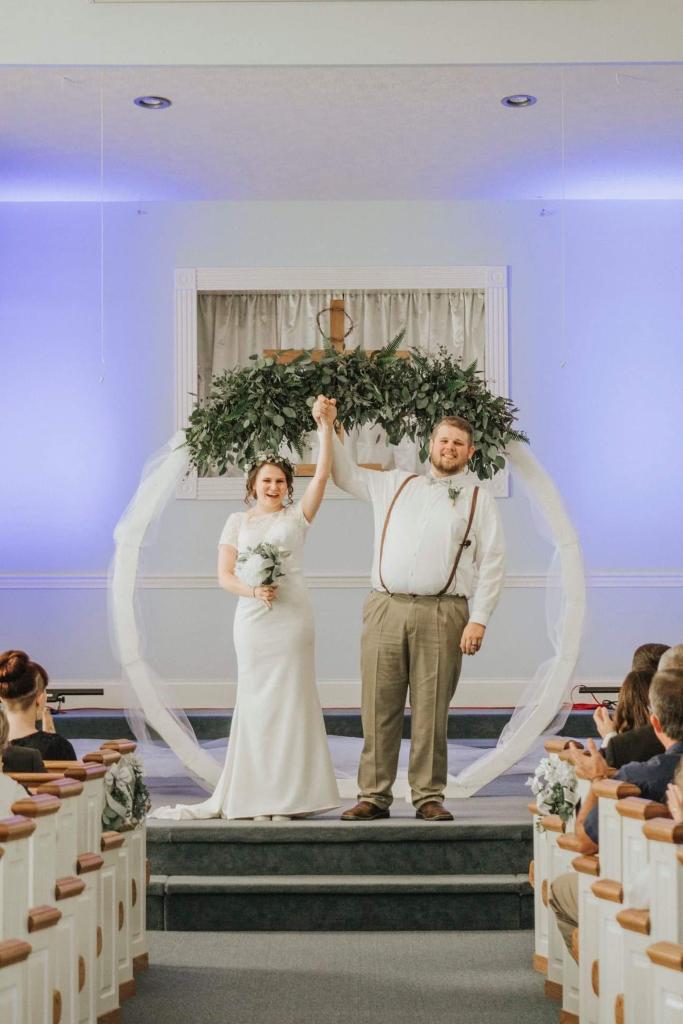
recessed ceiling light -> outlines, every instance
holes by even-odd
[[[529,94],[513,94],[505,97],[501,100],[502,105],[512,108],[520,108],[532,106],[537,102],[537,98]]]
[[[162,109],[170,107],[172,105],[171,100],[164,97],[150,95],[137,97],[134,101],[134,104],[145,109]]]

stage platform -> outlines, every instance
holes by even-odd
[[[456,817],[455,822],[427,823],[415,819],[413,810],[402,799],[394,803],[391,819],[367,823],[342,823],[338,811],[315,819],[286,822],[209,821],[177,822],[151,819],[148,824],[148,854],[153,872],[148,897],[148,928],[182,931],[441,930],[513,930],[533,927],[533,895],[527,879],[532,852],[532,828],[527,796],[476,798],[447,802]]]
[[[317,818],[287,822],[148,820],[148,842],[151,878],[148,894],[148,928],[157,930],[188,931],[515,930],[533,927],[533,894],[527,879],[533,844],[532,823],[527,807],[531,794],[524,784],[540,753],[532,751],[526,759],[497,778],[471,799],[445,801],[456,821],[431,824],[417,820],[403,797],[395,799],[390,819],[368,823],[344,823],[336,811]],[[491,747],[510,716],[507,710],[471,709],[452,712],[449,722],[449,766],[456,772],[482,748]],[[325,711],[325,720],[335,767],[343,766],[341,793],[355,792],[355,769],[362,744],[358,710]],[[118,711],[79,711],[59,715],[57,730],[72,739],[79,756],[105,739],[126,736],[125,717]],[[173,760],[170,767],[151,750],[145,756],[153,805],[200,802],[206,795]],[[231,717],[226,711],[189,713],[199,738],[222,764]],[[572,713],[563,732],[582,739],[595,734],[590,712]],[[400,764],[406,772],[408,742],[403,741]],[[404,735],[410,735],[410,715],[406,715]]]

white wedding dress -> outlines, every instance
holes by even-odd
[[[237,697],[224,769],[212,797],[201,804],[159,808],[150,817],[181,819],[220,817],[230,819],[277,815],[295,816],[319,813],[340,806],[340,802],[315,681],[313,615],[302,571],[304,538],[308,524],[299,503],[275,513],[254,517],[244,512],[229,516],[219,542],[235,546],[239,553],[264,541],[279,546],[290,553],[282,565],[286,575],[278,580],[278,595],[270,610],[258,599],[239,597],[233,631],[238,667]]]

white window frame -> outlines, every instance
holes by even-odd
[[[197,380],[197,297],[199,293],[216,292],[319,290],[428,290],[483,289],[485,293],[485,351],[487,384],[496,395],[509,396],[508,345],[508,271],[506,266],[447,266],[441,267],[280,268],[178,268],[175,273],[176,345],[176,428],[186,430],[196,400]],[[244,483],[241,477],[200,478],[191,472],[179,486],[176,497],[193,500],[241,500],[244,495]],[[489,487],[497,497],[509,496],[509,478],[506,470],[496,475]],[[331,486],[327,497],[342,498],[348,496]],[[308,481],[297,479],[295,490],[301,491]]]

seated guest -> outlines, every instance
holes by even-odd
[[[645,761],[664,751],[650,722],[649,709],[649,691],[653,673],[633,670],[625,678],[621,686],[613,721],[606,707],[598,707],[593,716],[599,733],[603,741],[603,753],[608,765],[617,769],[632,761]]]
[[[664,654],[671,649],[669,645],[657,643],[648,643],[640,646],[635,650],[632,659],[632,670],[646,672],[652,677],[660,667],[660,661]]]
[[[683,756],[683,671],[658,671],[650,686],[651,723],[664,751],[645,762],[632,762],[615,771],[606,762],[592,740],[588,741],[589,757],[576,750],[572,752],[572,759],[579,777],[590,779],[613,778],[639,786],[642,798],[662,803]],[[578,923],[578,885],[576,871],[557,876],[551,887],[550,905],[555,913],[558,926],[568,949],[572,949],[571,936]],[[576,834],[581,843],[581,854],[595,854],[598,850],[598,800],[591,791],[577,816]]]
[[[0,773],[0,819],[10,816],[12,803],[26,796],[26,791],[18,782]],[[6,762],[6,756],[9,740],[9,724],[3,709],[0,706],[0,761],[2,765],[2,772],[14,770]],[[41,767],[35,770],[44,770],[38,751],[30,752],[37,755]],[[33,768],[25,769],[18,770],[34,770]],[[27,753],[21,750],[21,754]]]
[[[44,760],[76,760],[76,754],[68,740],[56,734],[36,729],[36,721],[42,721],[47,697],[45,686],[47,675],[42,667],[31,661],[25,652],[11,650],[0,654],[0,696],[9,724],[9,736],[12,746],[37,749]]]
[[[683,671],[683,644],[679,644],[667,649],[662,655],[660,659],[659,666],[659,671],[671,671],[669,670],[679,671]]]

